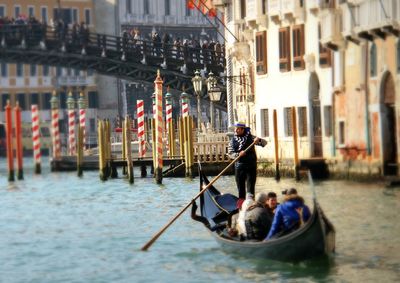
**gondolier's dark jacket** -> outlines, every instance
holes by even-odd
[[[246,149],[247,147],[251,145],[256,137],[250,134],[247,139],[243,147],[239,150],[240,145],[238,141],[234,138],[232,138],[229,144],[228,149],[228,154],[231,159],[234,159],[239,156],[239,152]],[[237,162],[236,160],[235,166],[236,168],[241,167],[250,166],[255,167],[256,165],[257,159],[256,152],[254,146],[247,151],[245,155],[241,157]],[[268,143],[265,140],[261,139],[260,140],[256,145],[263,146],[264,146]]]

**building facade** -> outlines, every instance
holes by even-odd
[[[148,40],[152,40],[153,36],[157,33],[162,41],[167,34],[171,45],[178,39],[182,45],[186,40],[189,44],[195,39],[201,45],[205,42],[218,41],[223,43],[223,36],[224,29],[220,22],[203,14],[196,9],[190,9],[187,0],[119,0],[119,7],[120,27],[121,32],[137,33],[141,39]],[[151,117],[152,113],[152,96],[154,88],[139,84],[134,82],[124,82],[122,86],[122,100],[124,112],[135,117],[136,99],[143,99],[145,104],[145,111],[147,116]],[[180,92],[172,92],[173,115],[176,119],[180,114]],[[204,123],[210,120],[210,103],[201,103],[202,120]],[[190,115],[197,116],[197,103],[196,99],[192,97],[190,101]],[[223,114],[219,113],[220,118]],[[195,74],[187,74],[193,76]]]
[[[231,102],[231,119],[245,120],[257,135],[270,140],[269,146],[258,151],[259,157],[269,159],[274,158],[274,112],[276,111],[279,146],[278,151],[280,159],[290,159],[294,158],[292,111],[296,111],[299,159],[324,158],[330,167],[330,172],[346,176],[379,177],[389,175],[398,175],[399,151],[399,99],[397,93],[400,69],[400,51],[399,32],[400,6],[397,0],[355,0],[351,1],[331,0],[320,1],[274,0],[239,0],[213,2],[219,8],[225,10],[227,26],[234,34],[227,43],[227,70],[233,78],[240,78],[239,84],[232,83],[228,88]]]
[[[71,90],[75,99],[79,99],[79,94],[83,92],[87,102],[87,128],[89,139],[86,140],[91,143],[90,137],[94,135],[96,131],[95,120],[97,115],[98,103],[98,95],[95,74],[89,70],[85,71],[68,68],[46,66],[46,65],[9,64],[5,62],[1,62],[0,87],[0,111],[1,115],[0,119],[4,120],[4,107],[9,99],[12,105],[15,105],[17,101],[22,109],[22,116],[23,122],[30,123],[31,119],[31,104],[39,104],[40,118],[43,122],[50,121],[50,100],[53,90],[57,91],[60,104],[60,129],[62,136],[62,143],[65,147],[67,138],[67,95]],[[35,18],[38,22],[52,25],[59,19],[70,26],[75,23],[84,23],[89,29],[94,30],[94,24],[93,1],[89,0],[69,1],[59,0],[61,1],[51,0],[35,1],[21,0],[17,1],[13,0],[0,1],[0,17],[3,18],[26,21],[31,17]]]

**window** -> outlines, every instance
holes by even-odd
[[[324,106],[324,120],[325,136],[327,137],[332,136],[332,106],[328,105],[329,106]]]
[[[262,31],[264,32],[260,32],[256,33],[256,70],[259,75],[268,73],[267,72],[267,46],[266,31]]]
[[[400,73],[400,39],[397,43],[396,49],[397,51],[397,73]]]
[[[370,50],[370,76],[373,77],[377,76],[377,52],[375,43],[373,43]]]
[[[1,76],[4,77],[8,77],[8,64],[4,62],[1,62]]]
[[[16,65],[16,76],[18,77],[22,77],[24,75],[23,72],[23,65],[24,64],[18,63]]]
[[[149,1],[147,0],[143,0],[143,4],[144,10],[143,10],[145,15],[148,15],[149,13]]]
[[[39,94],[37,93],[32,93],[30,94],[31,100],[31,105],[39,105]]]
[[[42,68],[42,75],[45,76],[49,76],[49,66],[47,65],[43,65]]]
[[[17,100],[21,109],[22,110],[26,110],[26,105],[25,94],[23,93],[20,93],[16,94],[16,102]]]
[[[5,109],[3,108],[7,105],[7,101],[10,100],[10,95],[6,93],[3,93],[1,96],[1,109]]]
[[[14,14],[15,18],[18,18],[20,14],[21,11],[21,7],[19,6],[14,6]]]
[[[41,15],[42,21],[47,23],[48,19],[48,14],[47,7],[41,7]]]
[[[73,8],[72,11],[72,19],[73,23],[79,23],[78,10],[79,9]]]
[[[285,136],[293,136],[292,119],[292,108],[290,107],[286,107],[288,108],[284,108],[284,130]]]
[[[67,107],[66,100],[67,102],[67,96],[66,92],[60,92],[59,94],[60,108],[62,109],[66,109]]]
[[[318,28],[319,46],[319,63],[321,68],[328,67],[332,66],[331,65],[331,51],[329,48],[323,47],[324,46],[320,43],[321,35],[321,27],[319,24]]]
[[[44,110],[48,110],[51,109],[50,99],[51,99],[52,94],[50,93],[44,93],[43,96],[42,103],[42,107],[40,107]]]
[[[264,137],[269,137],[269,113],[268,109],[261,109],[262,129],[262,133],[260,134]]]
[[[98,108],[98,95],[96,91],[92,91],[88,92],[88,108]]]
[[[339,145],[345,145],[345,122],[343,121],[339,121],[339,137],[338,142],[339,140]]]
[[[90,118],[92,119],[89,119],[89,132],[96,132],[96,120],[94,118]]]
[[[79,76],[80,74],[80,70],[78,69],[74,69],[74,74],[75,76]]]
[[[28,6],[28,13],[29,17],[34,17],[35,16],[34,7],[32,6]]]
[[[293,68],[296,70],[304,70],[305,66],[304,58],[305,50],[304,29],[304,24],[300,25],[298,25],[293,27],[292,33],[293,41]]]
[[[71,68],[66,68],[66,74],[67,76],[71,76]]]
[[[62,76],[62,68],[59,66],[57,66],[56,69],[56,76],[58,77]]]
[[[33,64],[31,64],[30,67],[30,76],[32,77],[36,76],[37,66]]]
[[[0,17],[4,17],[5,15],[5,6],[0,6]]]
[[[262,0],[262,13],[263,15],[266,14],[266,0]]]
[[[289,27],[284,27],[286,28],[280,28],[279,31],[279,54],[280,70],[281,72],[285,72],[290,71],[291,67],[290,56],[290,38]]]
[[[185,7],[185,16],[187,17],[191,16],[191,11],[188,6],[189,5],[185,5],[186,9]]]
[[[246,0],[240,0],[240,13],[241,19],[245,19],[246,15]]]
[[[85,21],[86,25],[90,25],[91,23],[91,16],[90,11],[89,9],[85,9]]]
[[[307,114],[307,108],[305,107],[299,107],[297,108],[298,114],[298,135],[301,137],[306,137],[308,133]]]
[[[165,0],[165,15],[170,15],[170,0]]]
[[[131,14],[132,12],[132,5],[131,0],[126,0],[126,13]]]

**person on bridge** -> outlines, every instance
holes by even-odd
[[[248,148],[254,141],[256,145],[264,147],[267,143],[267,141],[258,137],[253,136],[250,131],[250,127],[249,129],[244,122],[237,122],[234,124],[235,128],[235,134],[231,140],[229,144],[228,150],[228,154],[231,159],[235,159],[236,157],[241,156],[235,164],[235,178],[239,195],[239,198],[245,198],[246,192],[254,195],[257,172],[257,159],[256,152],[254,147],[250,148],[246,153],[244,149]]]

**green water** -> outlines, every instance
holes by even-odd
[[[163,185],[157,185],[152,178],[141,179],[137,176],[132,186],[123,178],[100,182],[97,172],[84,172],[83,178],[78,178],[75,173],[51,173],[48,167],[44,166],[42,175],[35,176],[32,171],[31,160],[25,161],[25,180],[8,184],[5,159],[0,159],[0,282],[222,282],[400,282],[400,224],[398,216],[400,209],[400,189],[386,189],[380,184],[363,184],[339,181],[328,181],[316,184],[317,197],[326,214],[337,228],[336,254],[326,261],[315,260],[294,264],[246,258],[224,252],[200,224],[191,220],[187,210],[155,243],[148,252],[141,252],[140,248],[176,214],[198,191],[198,179],[163,179]],[[296,186],[309,204],[311,195],[307,182],[300,183],[287,179],[277,183],[271,178],[258,178],[256,191],[274,191],[278,193],[285,188]],[[216,187],[226,192],[235,193],[234,177],[226,176],[217,181]],[[135,168],[136,176],[141,173]]]

